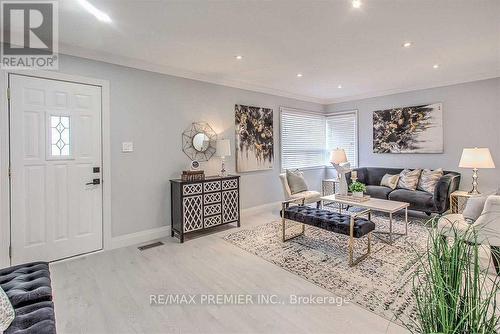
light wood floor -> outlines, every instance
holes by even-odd
[[[135,246],[95,254],[51,264],[51,274],[53,282],[57,328],[59,333],[232,333],[408,333],[404,329],[352,303],[343,306],[285,305],[235,305],[227,306],[188,305],[150,306],[150,294],[273,294],[286,297],[291,294],[332,296],[329,292],[299,277],[242,250],[222,240],[221,236],[235,229],[223,229],[216,233],[191,239],[180,245],[176,239],[168,238],[162,240],[166,245],[140,252]],[[242,218],[242,228],[265,223],[277,218],[275,214],[260,214]]]

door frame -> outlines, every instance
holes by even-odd
[[[68,82],[92,85],[101,87],[101,136],[102,172],[101,176],[102,182],[102,226],[103,250],[111,248],[111,178],[110,121],[110,89],[108,80],[99,79],[67,74],[59,72],[53,72],[37,70],[30,71],[8,70],[1,70],[0,73],[0,268],[12,265],[9,253],[9,249],[11,244],[10,189],[9,169],[10,159],[10,142],[9,102],[7,96],[7,90],[9,83],[9,76],[13,74],[44,79],[49,79]]]

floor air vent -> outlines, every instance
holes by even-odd
[[[154,243],[153,243],[145,245],[138,247],[139,250],[142,251],[152,248],[157,247],[165,244],[162,242],[156,242]]]

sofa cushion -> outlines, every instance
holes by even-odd
[[[381,199],[388,199],[388,196],[392,189],[388,187],[383,186],[369,185],[367,186],[366,187],[366,194],[371,195],[369,196]]]
[[[412,190],[416,190],[421,172],[421,170],[419,169],[412,170],[408,169],[404,169],[400,174],[400,178],[399,179],[397,188]]]
[[[49,269],[48,263],[44,262],[36,262],[32,263],[26,264],[11,267],[0,270],[0,285],[4,290],[9,298],[14,308],[16,308],[41,301],[48,301],[52,300],[52,293]]]
[[[393,175],[389,174],[385,174],[380,183],[380,186],[383,186],[391,188],[393,191],[397,187],[399,179],[399,174]]]
[[[385,174],[392,174],[390,175],[400,174],[400,173],[403,169],[394,168],[374,167],[367,167],[366,170],[365,183],[369,185],[380,185],[382,179]]]
[[[49,334],[56,333],[56,325],[54,311],[54,305],[50,300],[29,305],[24,306],[16,309],[16,317],[8,329],[3,334],[26,334],[30,333],[45,334]]]
[[[350,235],[350,216],[346,214],[339,214],[339,213],[327,210],[313,208],[305,206],[293,206],[286,209],[285,208],[284,217],[291,220],[310,225],[334,232],[346,235]],[[367,219],[361,218],[356,218],[354,224],[353,236],[357,238],[361,237],[374,230],[375,228],[375,224]]]
[[[315,191],[305,191],[290,196],[290,199],[296,199],[305,198],[305,201],[304,201],[306,204],[320,201],[321,194],[319,192]]]
[[[428,192],[432,194],[434,193],[435,189],[436,186],[439,180],[443,175],[443,169],[440,168],[435,170],[425,169],[423,170],[420,176],[420,180],[419,180],[417,189],[420,190]]]
[[[448,214],[439,218],[438,222],[437,227],[438,232],[443,235],[453,237],[456,232],[464,231],[468,229],[471,225],[465,219],[462,214]]]
[[[396,189],[389,194],[389,199],[391,200],[409,203],[411,208],[418,209],[432,209],[434,205],[433,196],[432,194],[422,191],[416,190]]]
[[[488,195],[482,194],[484,195],[481,195],[473,196],[468,199],[462,214],[465,220],[470,223],[475,222],[481,215],[483,211]]]
[[[289,187],[292,195],[295,194],[309,190],[308,189],[308,188],[304,178],[303,173],[297,170],[295,171],[286,170],[286,176]]]

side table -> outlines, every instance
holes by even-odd
[[[337,185],[339,184],[339,180],[337,179],[323,179],[322,182],[322,196],[327,196],[335,194],[337,189]]]
[[[468,199],[474,195],[469,194],[467,191],[454,191],[454,192],[450,194],[450,207],[451,213],[462,213],[464,209]]]
[[[328,196],[336,194],[337,190],[339,187],[339,179],[323,179],[322,182],[322,196]],[[343,207],[343,205],[335,202],[330,202],[325,204],[324,205],[322,201],[322,205],[327,206],[333,207],[337,207],[340,211]]]

